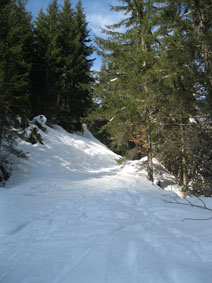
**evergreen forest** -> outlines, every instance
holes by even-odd
[[[147,157],[148,180],[154,181],[153,157],[158,159],[175,177],[177,183],[183,187],[185,197],[190,192],[198,196],[212,196],[212,16],[212,0],[206,0],[119,0],[120,5],[110,7],[112,11],[124,14],[122,20],[103,29],[102,36],[95,39],[98,54],[102,57],[102,68],[94,75],[91,71],[93,61],[91,57],[94,50],[89,34],[88,25],[81,1],[73,8],[70,0],[64,0],[63,6],[59,6],[57,0],[52,0],[45,12],[41,10],[37,18],[33,21],[31,14],[25,10],[26,3],[21,0],[0,0],[0,165],[0,179],[5,180],[9,177],[8,162],[8,154],[23,156],[22,152],[16,150],[15,144],[18,137],[22,136],[29,120],[33,117],[41,114],[46,116],[49,124],[58,124],[71,132],[82,130],[82,121],[86,121],[89,128],[100,140],[113,150],[129,159]]]
[[[97,76],[95,87],[95,99],[100,102],[93,116],[92,127],[94,128],[101,124],[101,136],[115,151],[130,158],[147,157],[148,179],[154,181],[153,158],[157,158],[175,177],[177,183],[183,187],[185,196],[191,191],[197,195],[211,195],[212,191],[212,16],[212,0],[187,0],[183,1],[161,0],[122,0],[118,6],[111,6],[111,10],[124,13],[123,19],[115,24],[106,27],[103,31],[104,36],[96,38],[99,53],[103,59],[102,67]]]
[[[60,125],[70,132],[82,130],[82,124],[81,119],[85,117],[93,104],[91,86],[93,79],[91,68],[93,61],[91,57],[93,50],[87,25],[86,16],[80,0],[74,9],[70,0],[64,0],[63,6],[59,6],[57,0],[51,0],[46,11],[40,10],[39,14],[34,21],[31,15],[26,9],[26,3],[22,0],[1,0],[0,3],[0,181],[8,180],[10,168],[8,161],[11,154],[24,157],[24,153],[17,150],[16,147],[17,138],[25,138],[25,130],[29,122],[34,116],[42,114],[47,117],[49,125],[54,124]],[[34,129],[28,141],[35,142],[40,137]]]

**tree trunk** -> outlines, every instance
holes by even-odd
[[[152,148],[151,135],[151,131],[149,126],[148,125],[146,130],[147,146],[148,146],[147,153],[147,163],[148,161],[147,168],[147,176],[148,180],[152,181],[152,182],[154,181],[153,174],[153,169],[152,152]]]
[[[181,146],[182,162],[182,175],[183,189],[185,199],[187,195],[187,170],[185,154],[186,150],[186,142],[185,137],[184,128],[183,124],[180,124],[180,132]]]
[[[211,66],[211,59],[210,61],[211,54],[211,50],[210,50],[208,45],[203,41],[202,43],[202,47],[204,56],[205,70],[206,72],[210,72]],[[201,33],[205,35],[208,30],[208,29],[205,25],[205,19],[203,9],[200,7],[198,7],[199,15],[199,22]],[[209,77],[209,81],[211,86],[212,86],[212,79],[210,75]]]

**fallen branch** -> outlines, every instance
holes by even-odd
[[[205,221],[212,220],[212,217],[208,217],[210,218],[185,218],[181,220],[183,221],[187,221],[185,220],[194,221]]]
[[[203,200],[201,198],[197,197],[196,197],[201,203],[201,205],[195,204],[190,201],[191,200],[185,199],[186,202],[179,201],[178,196],[175,197],[168,194],[162,196],[168,196],[173,200],[168,200],[164,199],[162,200],[166,203],[173,204],[183,205],[187,206],[196,207],[202,209],[207,210],[212,212],[212,208],[207,207],[207,206]],[[210,218],[185,218],[181,221],[191,220],[195,220],[199,221],[204,220],[202,221],[208,220],[212,220],[212,217],[208,217]]]

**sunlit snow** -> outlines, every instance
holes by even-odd
[[[169,199],[169,195],[176,196],[174,192],[165,191],[145,179],[145,172],[138,172],[137,161],[119,165],[116,160],[120,158],[95,139],[85,128],[84,135],[70,134],[58,126],[52,128],[47,127],[47,132],[42,134],[45,145],[22,142],[19,147],[28,152],[28,160],[17,160],[14,166],[13,174],[8,183],[6,188],[0,190],[0,283],[212,283],[212,221],[182,221],[185,217],[202,218],[211,217],[211,212],[193,207],[165,203],[163,199]],[[212,202],[209,197],[205,202],[212,208]]]

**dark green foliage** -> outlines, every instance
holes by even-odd
[[[177,183],[183,186],[185,196],[190,189],[193,193],[209,195],[212,193],[211,125],[212,69],[211,59],[212,53],[212,38],[211,1],[165,1],[143,1],[132,0],[128,1],[120,1],[123,5],[111,7],[112,10],[125,12],[125,16],[123,20],[103,31],[107,35],[107,39],[97,38],[97,43],[99,47],[99,52],[103,58],[103,65],[98,77],[98,82],[95,90],[97,98],[101,103],[95,114],[95,119],[108,121],[102,129],[110,134],[113,148],[122,147],[128,152],[128,146],[132,136],[141,130],[145,130],[146,135],[141,142],[148,156],[149,177],[152,181],[151,161],[153,155],[161,160],[175,176]],[[124,27],[124,32],[116,31],[119,27]]]
[[[158,93],[153,85],[158,81],[154,72],[157,62],[157,49],[154,47],[156,40],[152,31],[156,23],[151,19],[155,12],[151,1],[134,1],[122,1],[124,5],[111,7],[116,11],[125,11],[126,19],[112,26],[110,26],[104,32],[108,35],[108,39],[97,38],[97,43],[100,49],[100,54],[104,57],[103,67],[99,75],[96,91],[102,103],[102,107],[99,112],[109,122],[105,126],[113,138],[113,143],[114,147],[127,151],[129,150],[129,142],[133,134],[139,131],[142,126],[149,130],[146,131],[146,142],[148,145],[149,172],[152,171],[152,147],[154,120],[153,114],[158,106],[153,102],[158,97]],[[115,30],[120,27],[125,28],[123,33]],[[149,179],[153,179],[150,172]]]
[[[212,24],[209,16],[212,6],[206,1],[166,1],[166,6],[161,9],[158,32],[162,33],[161,42],[160,72],[161,76],[159,88],[161,93],[165,94],[166,102],[161,112],[163,118],[161,124],[163,125],[161,138],[158,144],[160,153],[164,162],[176,177],[177,182],[183,186],[186,196],[186,191],[191,190],[197,194],[201,193],[207,195],[212,192],[212,182],[208,180],[211,179],[211,162],[207,156],[211,156],[211,143],[209,143],[211,132],[208,127],[206,121],[210,118],[209,102],[207,98],[210,96],[210,76],[211,68],[208,58],[211,48],[211,36],[210,31]],[[190,124],[191,117],[197,123]],[[204,34],[207,33],[207,41]],[[167,115],[167,107],[169,114]],[[206,136],[203,132],[207,132]]]
[[[0,78],[1,76],[0,85],[1,111],[5,111],[12,114],[17,115],[27,116],[27,104],[30,91],[29,80],[29,73],[31,68],[29,51],[28,50],[30,42],[32,38],[32,27],[30,22],[31,20],[30,15],[26,12],[22,1],[8,1],[10,2],[2,7],[0,13],[0,24],[1,28],[0,43]]]
[[[46,14],[41,10],[36,22],[35,33],[35,51],[33,77],[34,75],[33,92],[31,98],[31,102],[33,109],[33,115],[44,114],[50,123],[58,123],[66,129],[70,131],[82,130],[81,118],[85,117],[92,103],[90,83],[92,82],[92,78],[90,69],[92,65],[92,61],[89,57],[93,51],[90,45],[89,34],[87,28],[87,24],[80,0],[75,11],[71,6],[71,1],[65,0],[61,11],[56,0],[49,4]]]
[[[93,61],[88,58],[92,54],[86,20],[80,0],[75,11],[71,7],[71,1],[65,0],[62,11],[59,6],[57,0],[52,0],[48,7],[46,14],[41,10],[39,15],[33,26],[31,22],[31,16],[25,9],[25,1],[20,0],[0,1],[0,114],[0,162],[1,180],[8,178],[8,160],[10,155],[14,154],[19,156],[23,154],[15,149],[16,141],[22,132],[23,128],[27,127],[27,120],[38,115],[43,114],[47,117],[49,124],[57,123],[63,126],[68,130],[72,131],[81,130],[82,126],[81,118],[85,117],[92,103],[91,90],[89,85],[92,80],[90,69]],[[34,127],[31,132],[29,139],[32,143],[38,142],[43,143],[43,142],[38,130]],[[21,124],[17,125],[17,117],[21,117]]]
[[[104,131],[104,126],[106,125],[108,121],[106,120],[101,120],[96,119],[96,115],[93,115],[93,117],[92,114],[85,120],[88,130],[94,135],[95,139],[96,138],[100,141],[105,145],[110,148],[112,148],[111,141],[111,136],[105,129]],[[118,151],[114,148],[113,147],[114,152],[118,153]],[[94,113],[96,114],[96,112]],[[120,152],[119,153],[120,155]]]
[[[54,0],[49,4],[46,15],[41,9],[38,17],[36,21],[35,35],[35,39],[34,74],[33,95],[31,97],[31,102],[33,113],[33,115],[43,114],[47,117],[50,123],[56,120],[57,116],[58,108],[58,101],[62,86],[62,77],[63,73],[62,66],[62,58],[60,42],[59,17],[59,8],[56,0]]]
[[[8,180],[10,168],[9,164],[10,155],[15,155],[22,158],[24,156],[22,152],[16,149],[16,139],[22,135],[22,129],[26,126],[25,122],[29,114],[28,109],[28,99],[31,89],[29,76],[31,68],[31,64],[30,60],[31,56],[29,50],[32,39],[32,33],[31,16],[25,10],[24,2],[10,0],[12,1],[1,1],[0,14],[0,94],[0,169],[1,181]],[[22,116],[21,123],[19,123],[17,117],[18,115]]]
[[[90,69],[92,65],[93,60],[89,59],[90,55],[92,54],[93,50],[90,44],[89,33],[85,16],[80,0],[76,7],[76,11],[73,11],[71,7],[70,1],[66,0],[64,3],[63,9],[61,13],[61,25],[62,35],[61,39],[62,45],[62,49],[64,61],[63,65],[64,81],[61,97],[62,101],[59,123],[68,130],[73,131],[82,129],[80,119],[86,116],[92,105],[91,84],[93,80]]]
[[[25,140],[31,143],[32,144],[36,144],[38,141],[40,144],[44,144],[44,142],[40,133],[39,132],[38,128],[36,127],[32,127],[30,130],[30,132],[29,137]]]
[[[17,142],[19,138],[24,139],[24,135],[23,124],[19,122],[21,121],[18,119],[14,119],[14,118],[7,115],[7,117],[3,117],[1,112],[0,115],[0,186],[4,185],[4,182],[9,178],[11,171],[11,158],[14,156],[21,158],[26,158],[26,154],[22,151],[16,148]]]
[[[89,36],[85,14],[80,0],[73,9],[70,0],[65,0],[63,6],[59,6],[57,0],[52,0],[46,12],[41,11],[33,27],[30,14],[25,11],[25,3],[20,0],[5,0],[0,3],[0,148],[0,178],[6,180],[9,175],[8,155],[22,155],[15,147],[16,140],[22,134],[28,117],[44,114],[50,123],[57,123],[70,131],[82,130],[82,121],[91,109],[95,110],[89,117],[89,127],[98,138],[118,153],[132,157],[136,155],[136,148],[139,148],[139,152],[148,156],[148,179],[153,180],[152,156],[158,157],[175,176],[178,184],[182,185],[185,193],[191,191],[198,195],[212,195],[212,189],[212,85],[212,8],[211,1],[195,0],[160,1],[122,0],[120,6],[110,6],[113,11],[121,11],[126,15],[123,20],[103,30],[108,39],[95,38],[104,61],[101,70],[98,74],[94,85],[91,71],[92,61],[91,57],[93,50]],[[39,124],[31,130],[29,140],[33,143],[38,142],[43,143],[39,130],[45,130]],[[96,107],[92,99],[94,88]],[[17,122],[17,116],[22,116],[21,123]],[[133,138],[141,134],[139,141]]]

